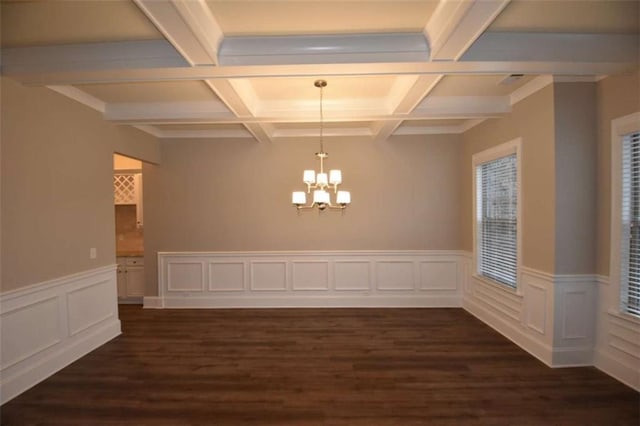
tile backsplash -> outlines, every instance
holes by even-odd
[[[142,253],[144,249],[144,235],[143,228],[138,228],[136,222],[136,205],[115,205],[116,231],[116,249],[118,253],[125,252],[138,252]]]

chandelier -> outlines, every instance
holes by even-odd
[[[327,86],[326,80],[318,80],[314,82],[314,86],[320,88],[320,151],[315,154],[318,158],[320,162],[320,170],[318,174],[313,170],[304,170],[303,177],[303,181],[307,186],[307,191],[294,191],[292,194],[292,203],[298,210],[305,209],[311,209],[316,207],[320,210],[331,209],[344,210],[351,201],[350,196],[350,192],[346,191],[338,190],[338,186],[342,183],[342,175],[341,170],[333,169],[327,174],[324,169],[324,160],[328,157],[328,153],[324,152],[323,139],[323,88]],[[311,203],[307,206],[306,194],[310,194],[313,188],[313,198]],[[331,203],[330,190],[335,194],[335,204]]]

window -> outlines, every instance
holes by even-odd
[[[517,288],[517,282],[519,259],[519,183],[518,160],[520,141],[516,140],[473,156],[475,196],[475,251],[476,271],[478,275],[514,289]]]
[[[640,132],[635,132],[622,136],[622,165],[621,176],[622,180],[621,215],[622,232],[620,252],[621,264],[620,286],[621,294],[621,311],[640,316]]]

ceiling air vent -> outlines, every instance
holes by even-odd
[[[501,85],[510,85],[520,80],[524,75],[525,74],[512,74],[510,75],[509,75],[503,79],[497,84]]]

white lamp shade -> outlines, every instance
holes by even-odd
[[[314,203],[321,203],[328,204],[330,201],[330,197],[328,192],[324,190],[315,190],[314,193],[313,197]]]
[[[336,185],[342,183],[342,177],[341,170],[330,170],[329,177],[329,182],[334,185]]]
[[[306,204],[306,196],[305,192],[301,191],[294,191],[292,194],[292,203],[296,205],[302,205]]]
[[[328,177],[326,173],[318,173],[317,176],[317,184],[320,185],[324,185],[324,186],[328,185]]]
[[[351,200],[349,191],[338,191],[337,193],[337,197],[336,202],[339,204],[350,204]]]
[[[304,170],[303,177],[303,182],[307,184],[311,184],[315,183],[315,171],[313,170]]]

